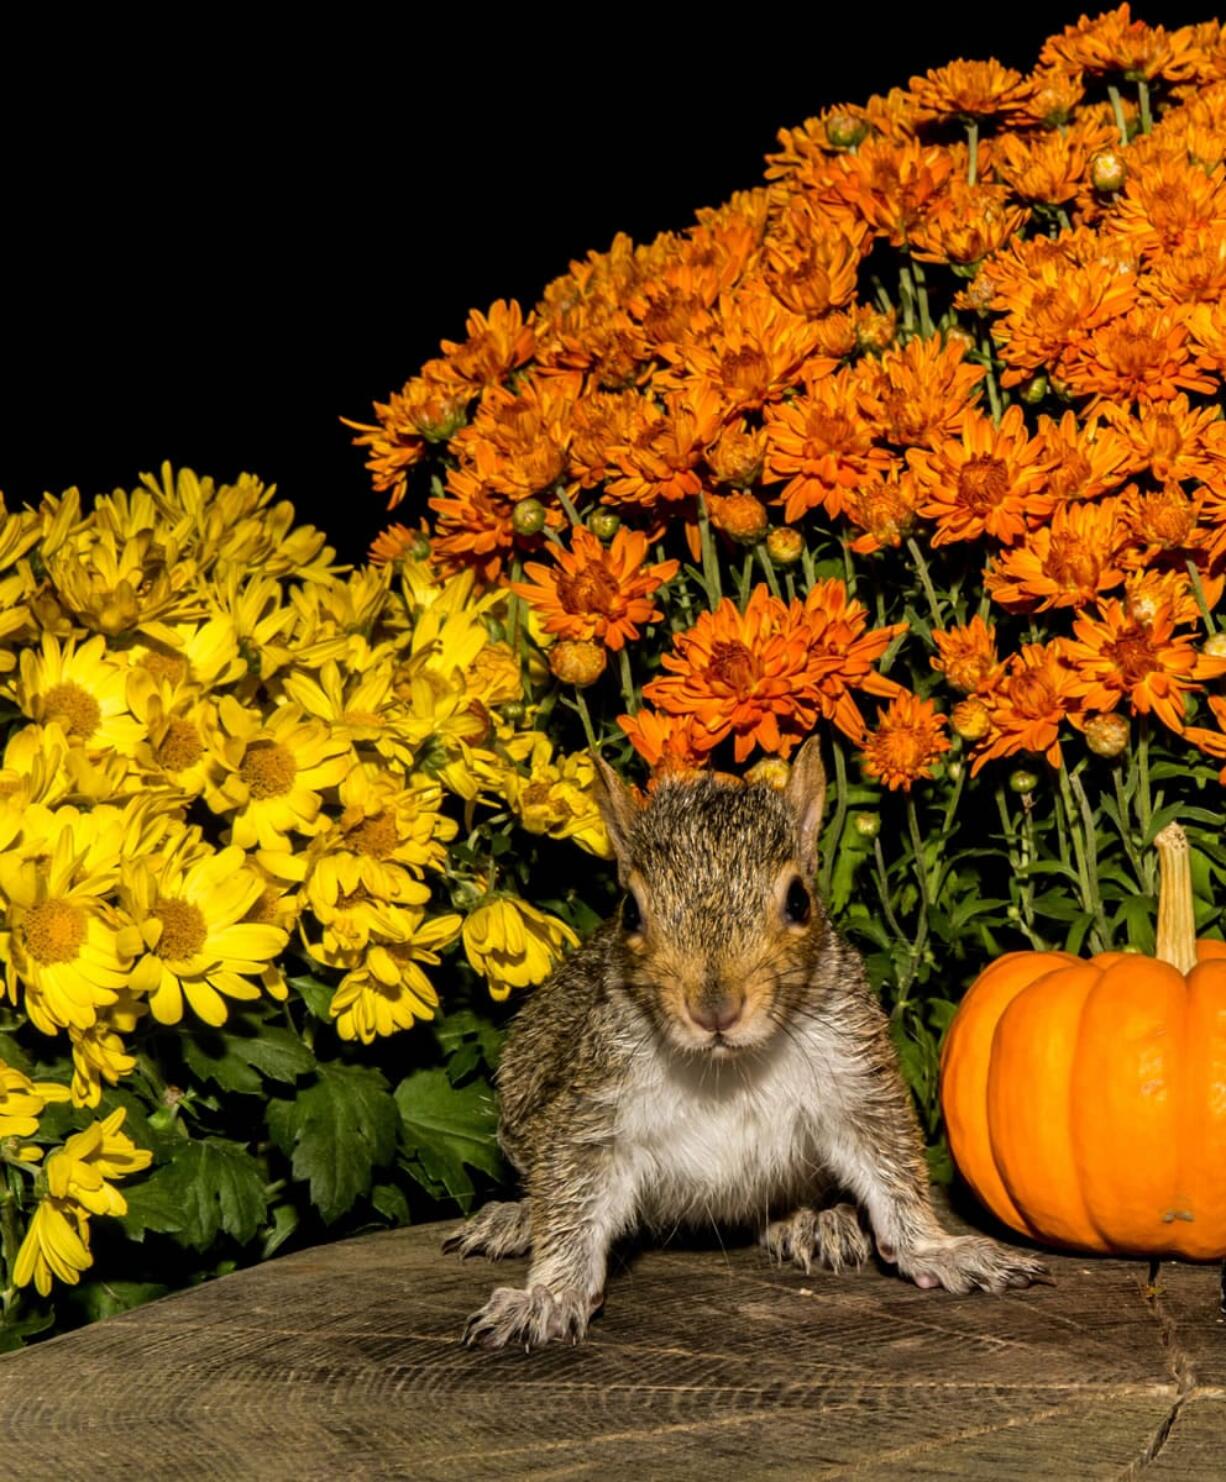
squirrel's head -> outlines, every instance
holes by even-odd
[[[825,796],[825,775],[816,738],[810,738],[796,755],[785,790],[762,783],[745,784],[708,774],[664,780],[641,806],[611,768],[597,758],[598,797],[617,860],[624,895],[618,919],[627,989],[673,1046],[719,1056],[766,1043],[801,1005],[815,956],[830,925],[814,893],[818,838]]]

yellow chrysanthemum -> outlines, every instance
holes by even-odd
[[[438,950],[453,941],[460,932],[461,919],[457,914],[426,918],[418,913],[418,920],[408,941],[371,943],[361,966],[347,974],[334,995],[330,1010],[341,1038],[369,1044],[375,1039],[412,1026],[416,1019],[431,1019],[440,999],[420,964],[438,965]]]
[[[68,1087],[52,1082],[36,1082],[19,1070],[0,1061],[0,1140],[25,1138],[37,1134],[39,1118],[48,1103],[67,1101],[70,1093]],[[41,1158],[43,1152],[38,1146],[18,1144],[9,1155],[25,1162],[34,1162]]]
[[[0,931],[0,957],[6,962],[8,995],[16,1005],[23,986],[25,1010],[39,1031],[50,1034],[71,1025],[84,1030],[93,1025],[100,1010],[114,1004],[127,982],[133,953],[124,949],[122,923],[103,899],[115,883],[122,827],[117,809],[99,809],[85,821],[71,809],[60,809],[52,821],[59,826],[42,844],[39,858],[24,858],[16,851],[0,857],[0,895],[6,906],[5,930]]]
[[[289,937],[280,927],[244,922],[243,917],[265,889],[260,875],[246,866],[242,849],[232,846],[193,860],[182,849],[159,861],[156,870],[143,860],[124,866],[121,894],[135,924],[124,937],[133,954],[143,952],[130,977],[132,990],[148,995],[151,1013],[162,1024],[176,1024],[182,1019],[184,995],[196,1015],[214,1027],[228,1018],[224,996],[240,1000],[256,1000],[261,990],[249,979],[259,975],[285,948]]]
[[[529,776],[510,770],[507,775],[507,797],[527,832],[559,839],[571,839],[588,852],[602,858],[611,857],[609,839],[593,793],[595,766],[589,753],[581,752],[551,760],[552,744],[544,733],[526,733],[534,738]]]
[[[462,933],[465,952],[472,967],[486,978],[492,997],[500,1001],[506,998],[512,988],[521,988],[543,982],[561,958],[565,947],[578,946],[578,938],[571,928],[558,919],[538,910],[521,899],[501,896],[480,905],[465,919]]]
[[[389,868],[363,856],[341,851],[318,859],[308,875],[304,893],[305,903],[323,930],[320,944],[307,943],[308,950],[326,965],[351,968],[353,954],[365,950],[372,937],[395,941],[407,940],[412,930],[412,913],[403,908],[423,905],[430,895],[429,888],[398,867]],[[370,881],[380,888],[390,887],[394,899],[371,889]]]
[[[320,791],[338,785],[354,763],[349,740],[331,734],[323,721],[304,720],[298,705],[279,706],[265,715],[243,708],[232,695],[225,695],[218,706],[218,725],[210,735],[210,749],[222,775],[205,790],[206,800],[214,812],[231,814],[231,841],[242,850],[257,846],[268,849],[286,848],[289,833],[312,835],[322,828]]]
[[[52,1199],[71,1199],[93,1215],[121,1216],[127,1212],[127,1203],[123,1196],[109,1181],[142,1171],[152,1163],[152,1151],[138,1148],[127,1134],[119,1130],[127,1112],[121,1106],[105,1118],[72,1135],[47,1158],[45,1169],[48,1191]]]
[[[94,1107],[100,1103],[103,1082],[113,1086],[136,1067],[136,1058],[127,1052],[120,1033],[130,1033],[147,1010],[146,1005],[129,990],[122,990],[116,1003],[102,1012],[90,1028],[83,1030],[70,1026],[68,1032],[72,1049],[73,1067],[71,1098],[74,1105]]]
[[[338,787],[343,810],[334,827],[346,850],[371,860],[402,865],[420,877],[426,869],[442,871],[447,864],[446,845],[457,836],[458,823],[442,814],[443,788],[436,781],[418,773],[407,781],[375,764],[368,763],[354,768]]]
[[[284,691],[303,711],[325,722],[334,737],[348,740],[353,746],[370,745],[381,757],[407,768],[412,764],[415,740],[420,738],[420,729],[413,726],[406,706],[393,691],[394,665],[389,656],[372,667],[344,672],[334,659],[323,664],[317,679],[300,671],[287,675],[283,681]]]
[[[142,728],[127,708],[125,668],[106,655],[106,640],[100,633],[79,646],[71,637],[63,645],[51,634],[44,631],[39,652],[30,647],[21,651],[19,673],[14,690],[14,700],[25,715],[38,722],[58,721],[71,741],[93,752],[109,750],[130,758],[141,738]]]
[[[72,1200],[45,1197],[39,1203],[31,1220],[13,1268],[13,1282],[19,1289],[33,1282],[38,1293],[44,1297],[50,1295],[53,1277],[67,1285],[77,1285],[81,1273],[93,1263],[89,1247],[88,1214]]]

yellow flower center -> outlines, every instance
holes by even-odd
[[[28,953],[40,964],[46,965],[74,960],[86,939],[87,923],[84,912],[69,902],[58,899],[51,899],[32,907],[20,925]]]
[[[203,754],[203,744],[196,728],[191,722],[181,719],[174,719],[170,723],[164,736],[155,753],[157,762],[168,771],[178,772],[193,766]]]
[[[348,841],[356,851],[377,859],[383,859],[392,854],[400,841],[394,819],[385,812],[368,818],[349,834]]]
[[[986,455],[976,455],[968,460],[961,469],[958,480],[958,501],[975,513],[987,513],[1001,503],[1009,493],[1010,482],[1006,465],[999,459]]]
[[[154,951],[163,959],[182,960],[191,957],[203,946],[208,934],[207,924],[202,913],[194,904],[181,900],[172,899],[161,902],[152,914],[162,923],[162,934]]]
[[[96,699],[75,682],[66,682],[51,687],[44,695],[44,718],[49,721],[56,720],[64,724],[68,734],[86,740],[94,733],[101,721],[101,709]]]
[[[258,741],[248,747],[239,769],[239,775],[249,788],[252,799],[260,800],[285,794],[292,789],[297,773],[297,764],[289,750],[278,742]]]
[[[279,925],[279,908],[282,894],[273,886],[267,886],[260,896],[246,913],[243,919],[245,923],[269,925]]]

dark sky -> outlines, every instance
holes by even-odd
[[[276,484],[353,559],[385,518],[339,415],[362,418],[447,338],[461,338],[467,309],[506,295],[531,306],[548,280],[622,229],[641,239],[690,223],[694,210],[756,183],[776,132],[837,101],[856,101],[959,56],[990,56],[1026,69],[1048,32],[1077,17],[1079,5],[918,6],[889,20],[850,0],[840,6],[746,7],[738,24],[690,6],[691,32],[661,23],[651,7],[582,7],[492,37],[475,14],[455,6],[426,33],[407,18],[394,24],[345,9],[342,34],[294,28],[277,39],[205,28],[162,42],[147,32],[76,34],[70,59],[57,46],[6,59],[5,198],[4,418],[0,426],[0,487],[14,505],[78,483],[86,494],[134,482],[166,458],[227,479],[245,468]],[[1210,10],[1138,4],[1133,10],[1171,25],[1205,17]]]

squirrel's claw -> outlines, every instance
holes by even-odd
[[[522,1342],[526,1352],[552,1341],[562,1340],[577,1344],[585,1336],[592,1305],[581,1292],[574,1290],[555,1291],[541,1285],[528,1288],[496,1288],[486,1305],[468,1319],[462,1341],[466,1347],[499,1348]]]

